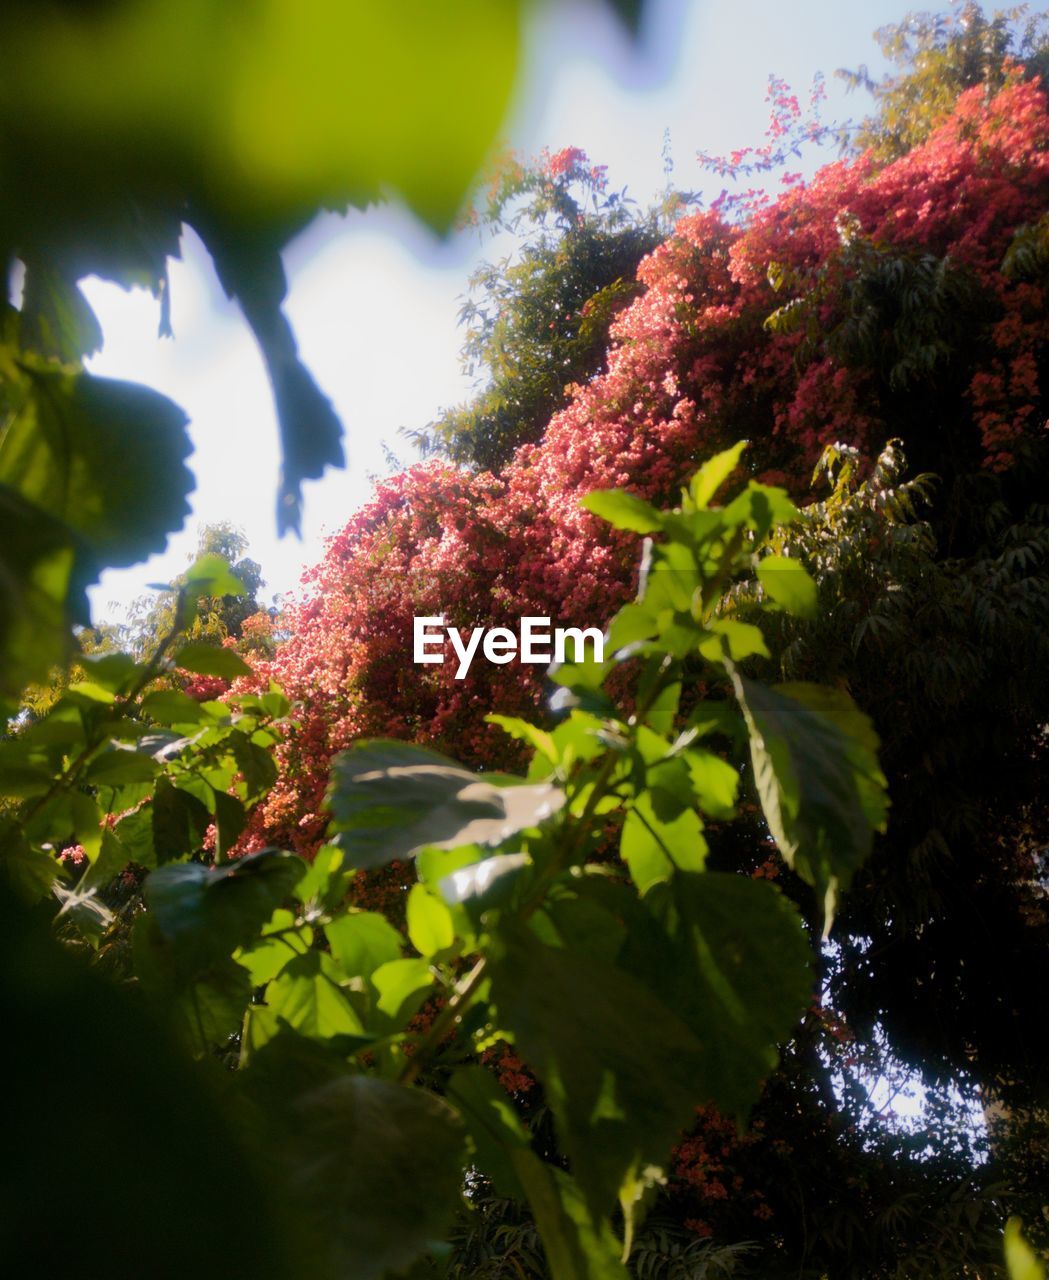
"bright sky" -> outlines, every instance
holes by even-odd
[[[325,534],[336,531],[369,496],[372,477],[388,470],[384,445],[407,461],[413,456],[397,430],[421,427],[470,392],[459,370],[458,305],[473,267],[493,250],[468,232],[442,244],[402,210],[386,208],[319,220],[285,254],[292,287],[287,307],[304,358],[346,425],[349,466],[307,486],[302,540],[276,538],[274,511],[278,464],[276,423],[261,360],[237,309],[223,298],[205,254],[193,236],[184,237],[182,259],[171,268],[174,340],[157,339],[157,306],[149,296],[90,279],[84,287],[104,326],[106,348],[89,366],[97,373],[143,382],[174,398],[190,415],[197,485],[191,518],[164,554],[131,569],[107,573],[92,594],[94,615],[115,621],[148,582],[167,580],[186,566],[203,524],[228,520],[242,527],[267,580],[266,596],[295,589],[303,566],[320,558]],[[664,129],[671,131],[676,183],[716,197],[721,183],[701,174],[693,156],[698,148],[717,153],[761,143],[767,121],[766,82],[770,72],[787,79],[800,95],[820,70],[828,79],[827,120],[861,116],[869,106],[865,98],[846,98],[832,76],[839,66],[882,67],[870,34],[875,27],[900,20],[912,5],[896,0],[795,0],[652,0],[641,50],[632,49],[600,4],[550,4],[532,24],[529,72],[504,133],[526,155],[574,144],[608,167],[610,183],[644,202],[663,187],[662,152]]]

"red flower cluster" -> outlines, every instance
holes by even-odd
[[[578,506],[580,497],[592,489],[622,487],[664,503],[703,458],[743,436],[754,441],[751,455],[769,478],[787,476],[801,490],[824,444],[844,439],[870,454],[899,429],[877,396],[872,369],[844,363],[803,327],[767,327],[764,321],[794,293],[807,296],[817,335],[832,332],[846,314],[847,244],[859,238],[879,252],[946,257],[976,281],[988,321],[965,355],[962,401],[950,428],[988,467],[1008,467],[1015,440],[1044,426],[1044,393],[1038,367],[1049,337],[1042,286],[1008,279],[1000,267],[1017,228],[1037,222],[1049,204],[1049,110],[1038,84],[1013,80],[989,102],[980,88],[962,95],[951,117],[925,144],[880,171],[866,158],[827,165],[808,186],[792,185],[743,226],[726,222],[714,209],[686,217],[638,271],[643,293],[615,319],[606,371],[573,393],[538,445],[524,445],[501,475],[472,475],[440,463],[421,464],[379,485],[374,500],[333,539],[287,618],[292,636],[257,673],[263,686],[272,675],[300,705],[301,728],[281,749],[279,784],[257,814],[248,842],[282,839],[309,854],[324,828],[322,801],[330,755],[361,735],[383,734],[433,743],[460,760],[493,769],[518,764],[517,747],[483,720],[487,713],[533,714],[543,687],[538,667],[474,665],[467,680],[454,680],[455,664],[414,666],[411,643],[414,614],[444,614],[450,626],[513,625],[524,615],[550,616],[558,626],[605,620],[632,591],[637,540],[613,531]],[[589,163],[576,148],[549,158],[548,168]],[[778,293],[770,283],[770,263],[787,283]],[[776,108],[794,118],[798,105],[789,96]]]

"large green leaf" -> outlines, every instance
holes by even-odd
[[[560,1141],[588,1203],[593,1223],[601,1222],[614,1205],[623,1186],[645,1165],[666,1163],[676,1136],[688,1122],[695,1104],[702,1100],[711,1051],[652,992],[625,971],[592,956],[544,945],[530,930],[509,922],[500,928],[491,969],[491,992],[499,1026],[510,1034],[528,1064],[537,1073],[556,1118]]]
[[[187,642],[180,647],[174,656],[174,662],[177,667],[200,674],[209,675],[231,680],[251,674],[251,668],[239,654],[232,650],[203,642]]]
[[[327,803],[333,813],[334,842],[344,849],[352,866],[371,867],[407,857],[427,845],[449,848],[467,844],[496,844],[523,829],[540,824],[564,804],[564,793],[551,783],[498,787],[430,750],[395,740],[364,740],[334,759]]]
[[[294,855],[270,849],[243,857],[216,869],[192,862],[164,866],[148,876],[144,889],[146,901],[161,932],[183,954],[201,963],[229,956],[236,947],[253,945],[276,908],[288,898],[304,871],[304,863]]]
[[[738,875],[712,872],[704,874],[677,873],[669,883],[658,884],[645,896],[644,905],[658,923],[662,938],[649,933],[634,934],[627,962],[692,1029],[701,1045],[701,1063],[695,1079],[705,1101],[713,1102],[723,1113],[743,1116],[759,1095],[762,1080],[776,1064],[778,1046],[790,1036],[813,995],[810,950],[798,911],[773,885]]]
[[[98,320],[76,282],[46,260],[32,258],[27,262],[20,318],[20,341],[24,348],[73,365],[102,348],[103,334]]]
[[[149,811],[152,834],[152,846],[156,861],[162,863],[179,858],[199,848],[212,818],[202,800],[182,789],[174,787],[164,775],[158,778]]]
[[[277,1017],[304,1035],[321,1041],[339,1035],[363,1036],[364,1026],[340,983],[343,975],[330,956],[314,949],[292,959],[270,983],[266,992],[267,1005]]]
[[[787,612],[803,617],[813,617],[817,609],[817,585],[799,560],[776,555],[763,557],[757,567],[757,576],[771,600],[782,606]]]
[[[0,699],[16,699],[29,681],[43,679],[51,666],[62,662],[72,651],[71,627],[74,621],[87,622],[86,600],[73,587],[76,554],[72,532],[8,485],[0,482],[0,527],[4,532],[0,545]]]
[[[884,829],[887,810],[886,782],[876,759],[877,738],[869,721],[843,692],[802,684],[767,687],[733,673],[733,685],[748,725],[755,784],[769,828],[786,861],[822,896],[828,929],[839,889],[843,889],[871,849],[874,829]]]
[[[624,490],[594,490],[580,500],[581,506],[602,518],[616,528],[646,534],[660,531],[663,526],[662,513],[649,503]]]
[[[689,496],[697,508],[702,509],[706,508],[722,485],[737,468],[747,443],[741,441],[730,448],[715,455],[706,461],[694,474],[689,485]]]
[[[0,1254],[8,1259],[32,1258],[34,1272],[42,1276],[104,1275],[111,1280],[139,1280],[146,1272],[154,1280],[220,1280],[230,1275],[230,1257],[236,1257],[238,1270],[259,1280],[279,1280],[300,1274],[277,1231],[270,1185],[252,1165],[208,1074],[198,1071],[133,994],[107,982],[50,937],[45,918],[12,902],[0,880],[0,1013],[5,1026],[20,1029],[5,1045],[5,1074],[12,1101],[4,1125],[5,1160],[0,1165]],[[84,1200],[64,1210],[63,1229],[56,1229],[56,1187],[84,1188]],[[75,1063],[79,1104],[67,1106],[70,1064]],[[222,1195],[186,1194],[191,1187],[222,1188]]]
[[[530,1139],[514,1112],[510,1098],[488,1071],[476,1065],[456,1071],[448,1084],[448,1095],[461,1112],[474,1147],[474,1161],[503,1195],[527,1198],[540,1233],[552,1280],[626,1280],[626,1271],[618,1257],[619,1247],[607,1221],[593,1222],[578,1184],[568,1174],[545,1163],[530,1148]]]
[[[333,954],[347,975],[367,977],[380,966],[403,957],[404,940],[382,915],[376,912],[350,911],[337,917],[326,924],[324,930]]]
[[[339,1076],[293,1100],[287,1116],[291,1130],[281,1158],[294,1197],[311,1229],[311,1245],[326,1265],[320,1274],[371,1280],[404,1270],[433,1243],[443,1238],[459,1198],[466,1137],[458,1116],[448,1104],[418,1087],[408,1088],[370,1076]]]
[[[83,542],[93,572],[106,566],[128,566],[165,547],[167,536],[180,527],[189,512],[188,496],[194,483],[185,461],[191,451],[184,412],[167,398],[143,386],[77,373],[53,371],[40,363],[27,368],[24,399],[0,433],[0,480],[74,531]]]

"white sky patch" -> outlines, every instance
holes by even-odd
[[[397,431],[420,428],[471,390],[459,369],[458,307],[472,268],[500,248],[468,231],[442,244],[401,209],[375,208],[320,219],[285,253],[292,287],[287,308],[304,358],[345,424],[348,468],[306,486],[302,541],[276,538],[274,513],[278,465],[276,422],[263,365],[239,312],[223,298],[206,254],[191,233],[183,238],[183,261],[171,263],[173,340],[157,339],[158,306],[148,294],[88,280],[84,288],[106,332],[106,350],[88,364],[94,373],[146,383],[175,399],[190,414],[197,485],[191,518],[163,554],[129,570],[107,572],[91,594],[95,618],[113,618],[152,581],[166,581],[186,566],[203,524],[226,520],[241,525],[265,574],[267,597],[295,588],[303,567],[320,559],[325,534],[335,532],[370,495],[372,476],[387,471],[383,445],[407,461],[412,451]],[[763,95],[771,71],[787,79],[801,97],[816,71],[826,72],[830,94],[826,119],[863,113],[865,100],[845,100],[831,75],[839,65],[878,64],[870,30],[903,17],[907,2],[843,7],[834,0],[807,0],[785,7],[776,0],[653,0],[640,50],[635,51],[601,4],[552,5],[539,10],[530,34],[530,79],[521,89],[506,135],[525,155],[576,144],[608,167],[611,187],[625,187],[643,205],[663,187],[662,134],[670,126],[677,185],[717,196],[721,183],[697,169],[696,149],[719,152],[761,143],[769,111]]]

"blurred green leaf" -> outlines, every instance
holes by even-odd
[[[188,497],[194,482],[185,462],[191,449],[184,412],[167,398],[143,386],[79,373],[58,372],[39,361],[20,365],[25,376],[21,402],[0,431],[0,481],[75,531],[84,550],[85,581],[90,581],[104,567],[130,565],[165,547],[168,534],[178,529],[189,512]]]
[[[45,678],[50,668],[68,658],[73,648],[71,628],[75,621],[87,621],[86,600],[74,585],[75,546],[72,531],[7,484],[0,482],[0,526],[5,532],[0,548],[0,698],[16,699],[28,682]]]
[[[371,867],[407,857],[427,844],[449,848],[464,844],[496,844],[523,829],[539,824],[560,808],[565,799],[560,789],[548,783],[519,786],[495,786],[428,749],[392,740],[377,739],[361,741],[334,759],[327,803],[333,815],[334,840],[355,867]]]
[[[423,884],[415,883],[409,892],[407,906],[407,928],[410,941],[422,957],[429,957],[452,946],[455,934],[452,918],[447,906]]]
[[[661,512],[650,504],[624,490],[602,490],[589,493],[581,499],[580,505],[610,523],[613,527],[645,534],[660,531],[663,526],[663,517]]]
[[[285,1101],[289,1129],[281,1161],[291,1194],[309,1229],[310,1249],[319,1254],[319,1271],[312,1267],[309,1273],[379,1280],[388,1274],[401,1272],[446,1232],[459,1197],[466,1136],[458,1116],[448,1104],[428,1092],[361,1075],[344,1075]]]
[[[172,657],[176,667],[199,674],[214,676],[229,680],[251,675],[251,668],[238,653],[231,650],[203,642],[189,642],[182,645]]]
[[[1012,1216],[1006,1223],[1004,1241],[1006,1263],[1010,1280],[1045,1280],[1045,1270],[1030,1246],[1023,1238],[1020,1220]]]
[[[776,555],[763,557],[757,567],[757,576],[769,597],[788,612],[800,617],[813,617],[817,608],[817,590],[815,582],[798,560]]]
[[[738,467],[742,454],[746,447],[746,442],[740,442],[730,448],[715,455],[706,461],[693,476],[689,485],[689,496],[697,508],[706,509],[721,486]]]
[[[31,1257],[42,1276],[76,1275],[102,1271],[113,1280],[139,1280],[147,1258],[149,1275],[159,1280],[228,1278],[231,1255],[257,1280],[285,1280],[299,1274],[279,1233],[270,1188],[249,1159],[225,1105],[171,1037],[130,993],[101,979],[49,937],[43,920],[11,902],[0,884],[0,1001],[5,1024],[21,1029],[5,1050],[6,1078],[17,1102],[5,1120],[5,1159],[0,1167],[0,1190],[6,1210],[0,1223],[0,1249],[6,1258]],[[73,1212],[68,1229],[54,1230],[56,1186],[90,1188],[90,1210]],[[201,1181],[223,1189],[221,1197],[186,1197],[186,1189]],[[73,1061],[82,1103],[64,1106]]]

